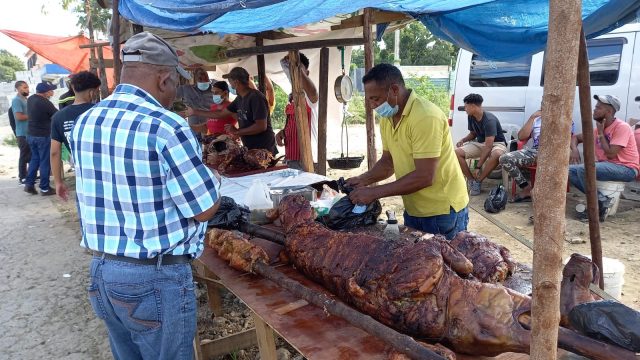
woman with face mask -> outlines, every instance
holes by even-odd
[[[226,81],[218,81],[212,85],[212,99],[213,103],[210,107],[210,111],[217,111],[225,109],[231,102],[229,100],[229,87]],[[224,129],[225,125],[228,124],[235,126],[237,122],[237,118],[231,116],[220,118],[209,118],[207,122],[207,135],[220,135],[226,133]]]

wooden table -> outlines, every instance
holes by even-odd
[[[206,248],[203,255],[193,264],[198,277],[207,283],[210,305],[216,315],[221,315],[222,311],[218,290],[222,286],[230,291],[247,305],[252,312],[256,328],[202,344],[202,360],[258,344],[262,360],[277,360],[275,348],[274,332],[284,339],[299,352],[309,360],[325,359],[330,360],[366,360],[387,359],[393,349],[383,341],[350,324],[342,319],[328,314],[321,309],[298,298],[269,280],[256,275],[239,272],[229,267],[211,248]],[[288,265],[275,265],[276,269],[291,278],[315,290],[327,293],[323,288],[310,280]],[[493,359],[498,360],[526,360],[530,357],[525,354],[506,353],[494,358],[458,355],[458,359],[465,360]],[[279,246],[260,239],[256,239],[267,251],[271,258],[276,258]]]

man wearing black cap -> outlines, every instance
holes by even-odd
[[[237,96],[235,100],[224,110],[208,112],[201,112],[195,109],[188,108],[187,115],[197,114],[211,114],[210,116],[216,118],[222,118],[237,114],[239,129],[228,123],[225,127],[225,131],[231,134],[240,136],[244,145],[249,149],[265,149],[271,151],[273,155],[277,154],[275,135],[272,129],[271,121],[267,99],[259,90],[253,89],[250,86],[249,74],[244,68],[239,67],[235,67],[227,74],[222,76],[228,80],[231,92],[236,92]]]
[[[192,359],[196,327],[196,302],[190,262],[203,252],[206,226],[217,210],[219,181],[203,163],[201,147],[185,119],[167,109],[173,104],[180,75],[189,76],[179,65],[177,51],[162,39],[148,32],[142,32],[131,37],[123,46],[121,81],[112,94],[78,117],[71,132],[70,143],[76,169],[77,200],[82,229],[82,246],[94,252],[90,272],[89,298],[94,311],[107,327],[112,351],[115,359]]]
[[[24,191],[31,194],[37,194],[35,187],[36,174],[39,170],[41,178],[39,185],[41,194],[45,196],[55,194],[55,190],[49,186],[50,162],[50,144],[51,124],[52,116],[58,111],[50,100],[56,87],[56,86],[48,82],[41,82],[36,87],[36,94],[29,97],[27,101],[28,124],[27,141],[31,150],[31,159],[29,163],[27,176],[25,180],[25,186]]]
[[[621,109],[621,101],[614,95],[595,95],[593,99],[597,100],[593,113],[593,117],[596,122],[596,129],[594,129],[596,164],[596,180],[603,181],[629,182],[634,180],[640,170],[638,150],[631,127],[623,121],[615,117],[615,113]],[[585,194],[585,168],[583,163],[569,166],[569,180],[572,185]],[[611,199],[598,191],[599,217],[602,222],[606,218],[611,203]],[[577,144],[583,141],[583,133],[572,138],[572,143],[571,163],[580,162],[580,155],[577,149]],[[582,216],[587,214],[578,214]]]

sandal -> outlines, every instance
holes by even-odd
[[[532,197],[530,196],[526,196],[522,197],[518,194],[510,201],[513,203],[530,202],[532,201]]]

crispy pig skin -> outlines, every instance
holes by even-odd
[[[472,263],[440,236],[417,242],[406,240],[388,241],[373,235],[333,231],[315,222],[310,205],[302,196],[293,195],[283,198],[277,210],[286,235],[285,247],[291,261],[298,270],[356,308],[383,323],[403,333],[432,342],[440,342],[450,345],[453,350],[463,353],[492,356],[508,351],[529,352],[529,332],[518,323],[517,317],[530,309],[530,298],[502,286],[464,279],[474,271]]]
[[[241,233],[213,228],[207,232],[207,245],[215,250],[221,258],[230,262],[230,266],[235,269],[248,272],[253,272],[254,267],[257,262],[269,263],[269,258],[265,251],[261,248],[249,242],[247,239],[243,238]]]
[[[473,275],[482,282],[496,283],[504,281],[506,278],[515,272],[517,266],[516,262],[511,256],[510,252],[505,247],[490,241],[485,237],[471,232],[463,231],[457,234],[451,242],[451,246],[459,251],[473,263]]]

